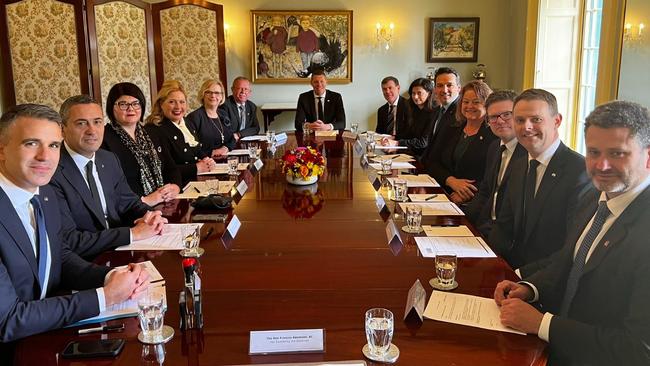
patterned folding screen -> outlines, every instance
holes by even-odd
[[[149,63],[147,29],[145,8],[139,7],[130,3],[119,1],[113,1],[94,6],[94,20],[96,39],[96,56],[98,67],[95,77],[99,79],[101,99],[100,103],[104,104],[111,87],[119,82],[132,82],[141,88],[147,101],[147,108],[143,115],[147,116],[151,108],[151,85]]]
[[[225,84],[225,64],[224,55],[225,51],[223,31],[223,15],[221,5],[207,3],[209,7],[189,4],[176,5],[170,1],[153,5],[154,30],[155,36],[160,36],[160,45],[156,42],[156,53],[157,69],[159,85],[165,80],[176,79],[182,83],[188,95],[189,111],[196,108],[201,104],[196,95],[204,80],[220,78]]]
[[[8,30],[9,51],[13,86],[13,90],[5,90],[5,94],[14,92],[15,104],[28,103],[45,104],[57,110],[62,102],[70,96],[87,91],[87,81],[86,68],[80,69],[80,56],[85,54],[85,49],[80,51],[77,46],[77,29],[75,21],[75,8],[82,3],[74,4],[50,0],[25,0],[6,5],[6,23]],[[4,58],[7,50],[3,50]],[[86,63],[84,57],[81,63]]]

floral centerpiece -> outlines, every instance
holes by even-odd
[[[324,202],[324,196],[320,189],[318,189],[317,185],[313,185],[309,186],[287,186],[282,196],[282,206],[287,213],[293,218],[298,219],[309,219],[322,209]]]
[[[286,174],[286,178],[289,183],[299,185],[306,185],[315,183],[324,171],[325,161],[322,155],[312,147],[298,147],[286,152],[282,158],[282,172]]]

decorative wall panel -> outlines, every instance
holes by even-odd
[[[114,1],[95,6],[94,9],[101,96],[101,103],[104,104],[111,87],[119,82],[131,82],[137,85],[143,92],[147,101],[147,108],[143,115],[147,116],[151,108],[151,94],[150,85],[149,62],[147,51],[147,34],[145,10],[134,5],[120,1]]]
[[[219,78],[220,72],[219,67],[217,25],[217,14],[212,10],[192,5],[180,5],[160,11],[160,25],[162,48],[163,76],[165,80],[175,79],[180,81],[186,90],[190,110],[197,108],[200,104],[196,97],[197,92],[204,80]]]
[[[74,5],[52,0],[26,0],[6,5],[8,34],[16,104],[27,103],[45,104],[57,110],[62,102],[67,98],[82,92],[79,67]]]

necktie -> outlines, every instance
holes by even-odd
[[[502,167],[503,161],[503,154],[506,149],[506,145],[504,144],[500,146],[498,157],[495,165],[494,178],[492,186],[493,191],[492,194],[492,203],[491,218],[496,221],[496,200],[500,185],[501,181],[499,178],[501,174]]]
[[[387,123],[387,131],[391,131],[391,133],[394,137],[396,134],[396,127],[394,111],[395,110],[395,106],[391,104],[390,106],[389,104]]]
[[[446,111],[444,108],[445,107],[440,106],[433,128],[432,137],[436,138],[435,137],[436,133],[439,128],[439,125],[442,118]]]
[[[44,215],[38,195],[34,195],[30,201],[33,207],[36,221],[36,236],[35,241],[37,251],[38,271],[39,280],[42,292],[44,291],[43,287],[45,282],[46,274],[46,267],[48,254],[47,243],[47,232]]]
[[[93,175],[93,162],[92,160],[87,163],[86,168],[86,175],[88,183],[91,193],[91,195],[98,211],[102,216],[103,219],[104,215],[104,211],[101,202],[99,193],[96,182]]]
[[[529,168],[526,176],[525,185],[525,190],[524,203],[525,211],[527,211],[532,204],[534,200],[537,177],[537,167],[540,165],[539,161],[533,159],[529,161]]]
[[[317,102],[317,119],[323,121],[323,109],[322,98],[324,97],[317,97],[318,101]]]
[[[578,287],[579,280],[582,274],[588,253],[595,239],[601,231],[606,220],[611,213],[607,206],[606,201],[600,201],[599,205],[591,226],[585,236],[579,247],[573,262],[573,264],[568,276],[565,292],[562,302],[560,315],[564,316],[568,315],[569,309]]]
[[[246,120],[246,115],[245,110],[243,105],[239,105],[238,108],[239,108],[240,124],[240,131],[244,129],[245,128]]]

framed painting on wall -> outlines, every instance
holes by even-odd
[[[252,34],[253,38],[252,67],[253,83],[294,83],[306,80],[314,70],[323,69],[331,83],[348,83],[352,81],[352,11],[253,11],[251,13]]]
[[[478,57],[479,27],[480,18],[476,17],[469,18],[430,18],[429,31],[429,38],[427,54],[428,56],[427,62],[476,62]]]

